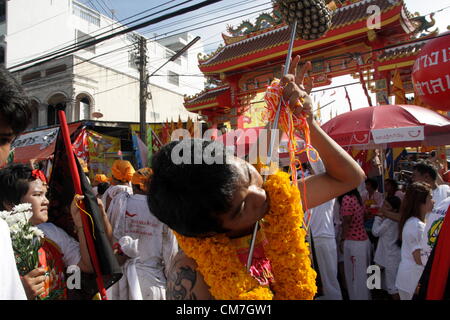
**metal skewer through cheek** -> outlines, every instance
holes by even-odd
[[[267,164],[269,168],[271,167],[273,150],[275,142],[276,135],[273,134],[274,131],[277,130],[280,116],[281,109],[282,99],[280,99],[277,110],[275,118],[273,123],[272,130],[270,136],[270,141],[268,153]],[[295,22],[290,25],[291,30],[290,39],[283,75],[284,76],[288,74],[290,66],[290,61],[294,44],[297,26],[297,19]],[[253,232],[250,247],[247,263],[247,271],[249,271],[252,263],[254,250],[258,228],[259,226],[259,222],[256,222]],[[264,178],[265,182],[267,178],[267,174]]]

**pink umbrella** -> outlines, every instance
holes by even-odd
[[[323,125],[322,129],[339,144],[342,146],[361,146],[381,145],[387,147],[400,147],[426,145],[445,145],[450,143],[450,118],[428,109],[422,107],[411,105],[382,105],[384,106],[368,107],[359,109],[342,114],[334,118]]]

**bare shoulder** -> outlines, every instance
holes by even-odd
[[[209,288],[200,272],[198,271],[196,262],[185,254],[181,249],[172,261],[168,275],[166,296],[167,300],[210,300],[214,299],[209,292]]]

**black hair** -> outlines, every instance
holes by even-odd
[[[435,167],[431,164],[428,162],[427,162],[423,161],[425,162],[420,162],[415,165],[413,169],[414,170],[420,173],[421,175],[428,174],[433,181],[436,181],[437,177],[437,171]]]
[[[25,165],[21,164],[12,164],[0,170],[0,210],[6,210],[5,205],[17,205],[21,203],[22,197],[26,195],[29,189],[29,183],[37,179],[32,176],[32,169]]]
[[[148,202],[151,212],[161,221],[177,232],[185,236],[194,237],[204,236],[210,233],[224,233],[228,231],[222,227],[218,216],[230,210],[239,175],[237,168],[229,163],[230,158],[233,158],[233,154],[228,152],[224,145],[218,142],[199,139],[184,139],[180,141],[174,141],[161,148],[159,152],[155,154],[152,160],[153,175],[149,185]],[[220,163],[214,162],[208,165],[203,156],[209,150],[214,159],[220,159]],[[176,154],[187,160],[180,163],[173,161],[172,156],[177,150],[182,151]]]
[[[111,185],[107,182],[102,182],[97,185],[97,191],[99,195],[103,195],[110,186]]]
[[[358,190],[358,189],[354,188],[356,189],[351,190],[344,194],[338,197],[338,202],[340,206],[342,203],[343,198],[346,196],[355,196],[360,204],[363,205],[363,202],[360,194]]]
[[[378,189],[378,184],[377,180],[370,178],[369,178],[365,180],[366,185],[367,183],[370,184],[373,189],[376,190]]]
[[[19,84],[3,66],[0,66],[0,117],[6,124],[10,125],[13,132],[16,135],[24,131],[30,123],[31,119],[30,101]]]

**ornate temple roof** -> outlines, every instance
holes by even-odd
[[[190,111],[195,111],[197,106],[203,106],[200,108],[206,108],[210,103],[212,107],[217,105],[217,98],[225,94],[229,95],[229,90],[230,90],[229,86],[223,86],[211,89],[206,89],[196,95],[192,97],[185,97],[185,102],[184,104],[186,109]]]
[[[414,43],[406,45],[395,47],[388,49],[385,50],[378,58],[380,62],[401,58],[412,56],[414,56],[418,54],[427,41],[425,40],[423,41]]]
[[[228,38],[226,46],[219,48],[216,52],[205,58],[199,60],[200,65],[200,69],[206,73],[216,71],[214,66],[224,65],[228,63],[232,65],[236,59],[243,58],[259,53],[266,52],[273,48],[288,44],[289,38],[289,30],[287,24],[279,24],[263,31],[255,32],[247,35],[243,35],[236,37],[240,41],[234,42]],[[375,5],[380,8],[382,14],[397,8],[398,10],[397,15],[404,8],[402,0],[364,0],[339,8],[335,10],[332,20],[332,26],[325,38],[329,38],[340,35],[346,27],[359,22],[364,27],[366,26],[365,22],[372,14],[368,12],[369,6]],[[310,41],[298,40],[299,44],[311,48],[322,43],[324,39],[319,39],[314,41]],[[405,17],[410,16],[405,9]],[[264,57],[259,58],[264,60]]]

